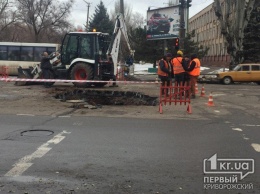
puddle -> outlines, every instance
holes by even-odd
[[[55,95],[55,98],[65,102],[65,101],[72,100],[82,100],[87,103],[91,105],[134,105],[138,106],[139,105],[154,106],[158,105],[158,101],[157,97],[153,97],[139,92],[126,91],[94,90],[88,90],[76,89],[72,91],[67,91]]]

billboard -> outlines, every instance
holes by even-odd
[[[147,13],[147,34],[146,36],[147,40],[168,39],[172,39],[178,37],[179,37],[180,16],[179,13],[179,6],[170,6],[172,7],[158,8],[160,9],[148,10]]]

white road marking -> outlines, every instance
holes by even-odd
[[[244,126],[253,127],[260,127],[260,125],[256,125],[248,124],[243,124]]]
[[[58,116],[58,117],[63,118],[68,118],[72,116],[66,115],[62,116]]]
[[[238,128],[232,128],[232,130],[239,131],[244,131],[242,129]]]
[[[217,110],[214,110],[214,112],[219,113],[221,111]]]
[[[32,117],[36,115],[30,114],[17,114],[17,116],[32,116]]]
[[[252,143],[251,146],[253,147],[255,151],[260,152],[260,144]]]
[[[250,139],[246,137],[244,133],[243,136],[244,141],[245,140],[249,140]]]
[[[37,150],[33,153],[29,155],[25,156],[19,160],[13,165],[14,167],[9,171],[5,174],[5,176],[12,177],[14,177],[22,175],[27,169],[33,165],[32,161],[37,158],[41,158],[42,157],[52,149],[52,147],[47,147],[51,144],[55,144],[55,145],[59,143],[65,138],[64,134],[70,134],[70,132],[64,131],[55,136],[51,139],[37,148]]]
[[[227,94],[222,94],[218,93],[220,94],[214,94],[213,92],[212,96],[216,97],[217,96],[225,96]]]

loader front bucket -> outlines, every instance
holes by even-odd
[[[32,79],[33,77],[31,74],[31,69],[27,68],[24,68],[24,69],[21,67],[19,67],[18,70],[18,78]],[[28,84],[30,82],[22,81],[17,81],[16,80],[15,85],[19,86],[23,86]]]

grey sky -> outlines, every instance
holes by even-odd
[[[126,4],[132,7],[133,11],[133,12],[137,12],[141,14],[146,18],[146,13],[149,6],[152,9],[163,7],[167,7],[168,0],[124,0],[125,4]],[[71,22],[73,22],[76,26],[80,25],[81,26],[86,23],[87,17],[87,4],[83,1],[85,0],[75,0],[74,7],[73,5],[71,16]],[[192,0],[192,6],[190,9],[190,17],[194,15],[209,5],[214,1],[212,0]],[[117,0],[102,0],[109,14],[112,10],[114,10],[114,5]],[[100,0],[86,0],[86,1],[91,3],[89,15],[93,15],[95,8],[100,2]],[[177,2],[180,0],[174,0]]]

